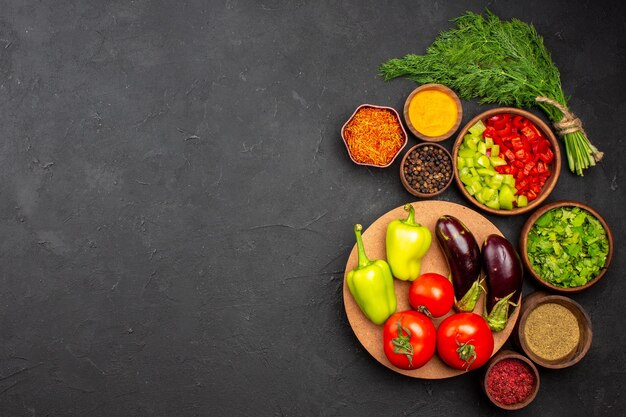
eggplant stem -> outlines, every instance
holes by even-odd
[[[509,306],[517,307],[518,304],[514,303],[510,300],[515,293],[515,291],[498,300],[490,312],[485,317],[489,327],[492,331],[497,332],[501,331],[505,328],[508,321],[509,315]]]
[[[478,278],[472,285],[465,295],[460,300],[456,302],[455,307],[456,310],[462,312],[469,312],[473,311],[479,298],[480,298],[481,292],[485,291],[484,287],[481,284],[481,282]]]

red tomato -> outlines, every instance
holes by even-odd
[[[437,348],[438,354],[443,361],[450,366],[457,369],[471,370],[479,367],[486,363],[492,355],[494,346],[494,341],[492,333],[487,324],[486,320],[480,315],[472,313],[460,313],[449,316],[439,326],[437,333]]]
[[[419,276],[411,285],[409,291],[409,301],[412,307],[417,310],[433,317],[440,317],[448,313],[451,309],[454,303],[454,289],[452,284],[445,276],[435,273],[427,273]]]
[[[393,314],[386,322],[383,329],[384,352],[391,363],[395,366],[402,369],[416,369],[424,365],[431,359],[435,352],[436,334],[437,333],[434,325],[430,319],[424,314],[411,310]]]

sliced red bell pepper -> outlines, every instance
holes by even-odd
[[[489,126],[493,126],[493,124],[502,120],[503,119],[503,115],[502,114],[498,114],[488,118],[486,125]]]
[[[509,114],[504,114],[502,119],[493,123],[493,127],[496,129],[496,134],[503,138],[509,136],[514,128],[510,122],[511,118]]]
[[[525,195],[529,201],[536,199],[545,183],[551,174],[549,165],[554,159],[554,154],[550,143],[534,123],[522,116],[504,113],[493,116],[485,121],[486,128],[482,135],[486,138],[491,138],[500,148],[500,155],[508,163],[494,168],[498,173],[512,175],[516,181],[515,187],[518,195]]]
[[[539,158],[544,162],[547,164],[549,164],[553,161],[554,157],[554,154],[551,149],[547,149],[546,151],[539,154]]]
[[[515,115],[517,116],[513,117],[512,123],[515,128],[519,130],[523,128],[525,125],[525,121],[524,117],[520,115]]]
[[[529,121],[528,122],[527,126],[534,132],[536,138],[543,138],[545,139],[543,135],[540,131],[534,124]]]
[[[538,138],[536,131],[534,130],[529,126],[525,126],[520,129],[520,131],[522,134],[527,140],[534,141]]]
[[[501,130],[505,128],[509,125],[510,125],[511,115],[507,113],[502,114],[491,117],[488,121],[496,130]]]
[[[539,183],[533,183],[530,188],[532,192],[539,194],[541,191],[541,185],[537,184]]]
[[[531,172],[534,167],[535,167],[535,163],[531,161],[526,163],[523,170],[524,174],[524,175],[528,176]]]
[[[516,137],[511,139],[511,145],[514,151],[519,151],[517,150],[523,149],[523,145],[522,140],[520,137]]]
[[[483,131],[483,136],[486,138],[491,138],[495,140],[496,136],[497,137],[495,132],[496,132],[495,128],[492,126],[486,126],[486,128],[484,132]]]
[[[536,166],[538,175],[539,174],[543,174],[542,173],[546,172],[546,166],[544,162],[542,161],[538,161]]]
[[[519,193],[523,191],[526,191],[529,185],[528,181],[525,179],[521,179],[523,180],[518,181],[517,180],[515,185],[518,190],[518,194]]]
[[[526,151],[523,150],[525,149],[519,149],[514,152],[514,154],[516,159],[521,161],[524,162],[526,161],[528,156],[527,155]]]

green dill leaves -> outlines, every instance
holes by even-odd
[[[381,76],[387,80],[402,76],[420,83],[440,83],[455,89],[463,99],[469,100],[480,96],[480,103],[496,103],[521,107],[529,107],[535,104],[535,98],[539,95],[547,95],[565,105],[565,99],[562,92],[559,73],[543,43],[543,39],[537,34],[534,27],[516,19],[506,22],[489,12],[484,16],[470,12],[456,19],[458,28],[441,33],[434,43],[429,47],[425,55],[409,55],[400,59],[391,59],[380,67]]]
[[[467,100],[478,98],[480,103],[492,103],[523,108],[538,106],[547,114],[554,124],[562,120],[563,112],[550,104],[536,101],[537,97],[546,97],[567,108],[567,101],[561,85],[560,74],[541,38],[533,26],[517,19],[503,21],[487,10],[484,15],[469,12],[454,20],[457,27],[441,33],[423,55],[410,54],[402,58],[390,59],[379,67],[380,74],[386,81],[402,76],[422,84],[437,83],[445,85],[456,91],[462,99]],[[582,130],[564,134],[569,169],[579,175],[583,175],[583,170],[595,164],[603,156],[589,141]]]
[[[577,287],[585,284],[597,276],[605,265],[609,250],[609,243],[607,234],[601,222],[589,212],[581,208],[572,206],[553,208],[538,218],[529,232],[527,243],[528,256],[533,270],[545,280],[554,285],[561,287]]]

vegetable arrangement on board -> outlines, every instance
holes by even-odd
[[[385,81],[402,76],[420,83],[440,83],[452,88],[465,100],[479,98],[481,103],[495,103],[520,107],[538,106],[547,114],[564,141],[570,170],[582,176],[584,170],[600,161],[603,155],[588,139],[580,120],[568,110],[566,97],[562,89],[559,70],[554,63],[540,36],[533,26],[519,20],[503,21],[488,10],[483,15],[470,12],[454,20],[458,27],[440,34],[424,55],[411,54],[399,59],[391,59],[380,66],[380,72]]]
[[[406,219],[394,219],[386,225],[385,242],[386,260],[370,261],[366,256],[361,234],[363,227],[357,224],[354,229],[357,242],[358,266],[347,274],[346,279],[350,292],[364,315],[377,326],[383,324],[383,351],[390,363],[397,368],[409,370],[419,368],[428,363],[436,351],[443,362],[454,369],[469,370],[480,367],[491,357],[494,347],[493,333],[503,330],[507,325],[510,309],[516,307],[521,295],[522,272],[519,258],[510,242],[500,235],[489,235],[483,245],[483,254],[471,231],[458,219],[450,215],[441,216],[436,222],[435,230],[440,246],[446,257],[450,272],[450,278],[435,272],[420,273],[421,261],[430,249],[432,232],[428,228],[418,223],[413,205],[407,204],[402,208],[409,214]],[[410,285],[407,298],[412,309],[396,312],[397,300],[393,278]],[[481,294],[487,290],[485,316],[473,312]],[[481,267],[484,263],[486,271],[487,287],[482,286]],[[437,329],[430,319],[444,317]],[[452,312],[453,305],[458,312]],[[458,301],[455,305],[455,292]]]
[[[539,106],[548,116],[564,142],[570,170],[579,175],[602,159],[602,153],[589,141],[580,120],[569,111],[558,71],[534,26],[515,19],[503,21],[487,10],[483,15],[469,12],[455,20],[457,28],[441,33],[424,54],[389,60],[379,67],[385,81],[402,76],[423,84],[414,90],[405,102],[404,119],[412,134],[428,143],[415,145],[405,155],[400,165],[400,179],[408,192],[423,199],[444,192],[454,175],[462,193],[486,211],[509,216],[529,211],[543,202],[555,185],[562,165],[558,140],[542,120],[518,107]],[[525,268],[514,246],[496,230],[477,229],[483,245],[460,219],[448,214],[428,214],[417,220],[414,206],[410,202],[403,207],[407,218],[397,218],[383,224],[385,234],[376,245],[384,245],[384,259],[369,261],[364,248],[361,224],[354,225],[358,264],[346,274],[344,289],[347,314],[358,337],[382,336],[375,353],[364,342],[364,346],[387,367],[412,371],[424,366],[426,373],[401,372],[416,377],[451,376],[483,366],[508,338],[518,316],[525,320],[524,309],[520,309]],[[605,272],[612,254],[612,235],[604,220],[578,207],[562,207],[534,215],[532,228],[522,236],[522,254],[528,271],[556,289],[568,290],[592,285]],[[363,103],[342,128],[342,136],[350,157],[356,164],[387,168],[407,144],[407,136],[396,109]],[[496,405],[524,407],[533,399],[540,382],[523,362],[503,361],[494,365],[496,358],[487,366],[492,371],[486,391]],[[591,339],[576,335],[568,317],[555,324],[556,332],[540,309],[530,318],[523,334],[545,358],[556,349],[546,342],[570,341],[569,345],[559,350],[559,360],[569,356],[583,340],[587,350]],[[492,109],[475,117],[463,128],[453,147],[453,156],[440,145],[427,142],[447,140],[458,128],[463,110],[457,94],[464,99],[515,107]],[[448,271],[422,271],[425,257],[431,248],[433,232]],[[507,380],[512,372],[522,375],[513,385]],[[465,219],[466,214],[448,206],[451,212]],[[352,324],[351,310],[358,314],[357,326]]]

